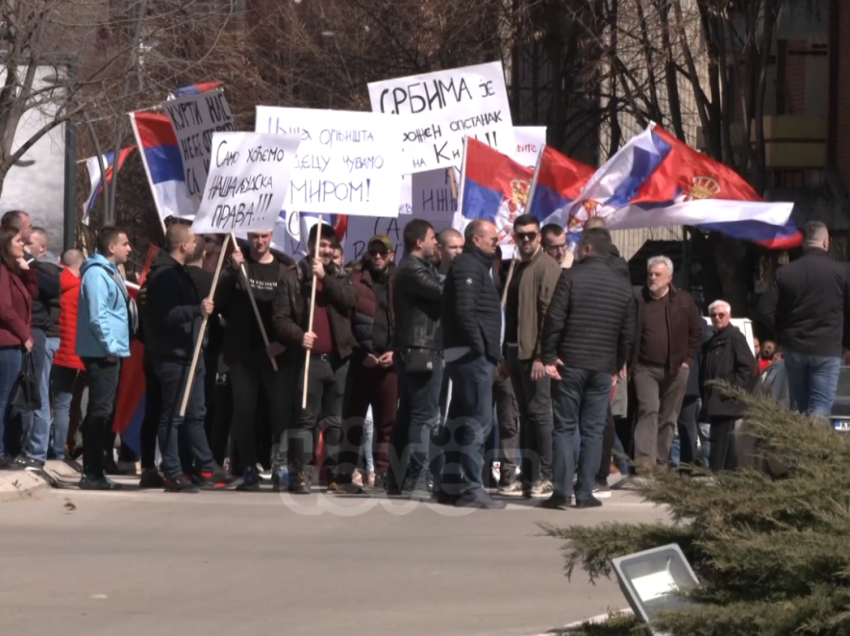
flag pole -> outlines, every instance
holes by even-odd
[[[533,201],[533,196],[536,189],[537,181],[541,164],[543,152],[545,148],[545,143],[541,148],[538,154],[537,162],[530,185],[528,195],[527,202],[523,211],[525,213],[531,213],[531,209]],[[505,282],[501,299],[501,306],[504,308],[506,304],[508,289],[514,273],[517,260],[517,250],[515,241],[514,253]]]
[[[185,416],[188,401],[191,391],[192,383],[203,343],[204,335],[209,318],[209,316],[204,316],[198,334],[183,396],[179,413],[180,417]],[[227,244],[231,235],[227,235],[222,245],[221,250],[215,271],[208,299],[212,300],[219,280],[223,262],[226,256],[227,248]]]
[[[314,318],[316,298],[317,278],[314,272],[312,279],[311,297],[310,302],[308,325],[308,332],[312,332],[314,324]],[[307,404],[308,386],[308,381],[311,350],[307,349],[305,352],[305,357],[304,376],[302,398],[302,409],[306,409]],[[317,229],[314,250],[314,263],[319,257],[319,247],[321,240],[321,226],[323,222],[322,215],[319,215],[317,224],[316,225]]]
[[[270,342],[261,317],[249,280],[244,261],[239,268],[242,283],[246,290],[255,316],[258,324],[261,336],[266,347],[270,346]],[[230,238],[234,246],[238,246],[235,233],[231,232]],[[278,367],[276,361],[270,357],[271,364],[274,371],[278,371]]]
[[[463,199],[466,168],[467,146],[467,141],[468,137],[464,137],[463,142],[462,156],[460,180],[459,192],[454,192],[457,196],[457,210],[456,214],[462,215],[462,209]],[[452,183],[454,186],[454,175],[453,168],[449,168],[452,172]],[[455,184],[455,190],[459,189]]]

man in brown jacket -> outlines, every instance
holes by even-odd
[[[522,493],[526,496],[551,493],[553,416],[550,388],[551,383],[540,358],[540,345],[543,325],[551,298],[561,273],[561,266],[542,249],[539,221],[530,215],[521,215],[513,223],[514,243],[519,256],[507,287],[505,306],[505,358],[520,414],[521,482]],[[506,467],[513,467],[513,458],[505,458],[502,468],[502,482],[499,491],[506,494],[519,491],[521,486],[513,480],[513,471],[506,477]]]
[[[635,343],[630,368],[637,400],[637,419],[634,432],[634,463],[639,472],[647,472],[656,467],[666,468],[669,454],[689,375],[689,369],[701,344],[702,327],[699,312],[690,293],[675,288],[672,284],[673,263],[666,255],[649,258],[647,284],[638,295],[638,314]]]
[[[314,254],[315,246],[319,240],[319,258],[305,257],[296,268],[285,272],[279,285],[273,307],[273,325],[277,340],[287,347],[284,355],[296,389],[294,415],[287,424],[289,463],[289,491],[296,494],[310,494],[310,482],[305,469],[313,453],[313,439],[319,415],[323,417],[322,426],[327,457],[325,464],[329,472],[328,491],[335,492],[341,488],[337,485],[339,456],[342,439],[342,411],[348,365],[354,342],[349,318],[356,302],[355,289],[348,275],[332,262],[336,241],[333,228],[324,224],[316,224],[310,231],[308,244],[310,255]],[[311,292],[314,274],[316,278],[316,299],[312,332],[308,330]],[[311,352],[308,378],[304,377],[305,351]],[[301,407],[303,387],[306,380],[308,384],[306,409]]]

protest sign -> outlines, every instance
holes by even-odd
[[[274,134],[295,134],[301,138],[298,154],[290,161],[292,182],[283,209],[328,214],[364,215],[394,217],[398,214],[399,195],[402,161],[398,140],[400,123],[397,118],[374,113],[257,106],[255,129],[259,132]]]
[[[215,132],[235,131],[234,121],[228,104],[222,92],[217,90],[187,96],[164,102],[161,107],[167,114],[173,126],[183,165],[186,186],[190,197],[199,204],[209,170],[212,144],[212,137]]]
[[[522,165],[533,168],[536,166],[539,154],[541,150],[546,143],[546,132],[547,130],[545,126],[522,126],[513,128],[516,142],[516,149],[512,156],[513,159]]]
[[[400,139],[404,153],[404,173],[415,173],[453,166],[460,167],[463,137],[468,135],[488,144],[506,154],[514,152],[515,143],[509,104],[501,62],[490,63],[371,83],[368,87],[373,112],[400,115],[403,122]]]
[[[237,132],[213,133],[211,163],[201,203],[193,224],[193,230],[197,233],[226,233],[230,232],[272,230],[274,226],[290,183],[290,167],[300,142],[298,136]]]

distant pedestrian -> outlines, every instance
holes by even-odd
[[[803,256],[777,270],[769,287],[760,300],[758,311],[761,321],[776,334],[784,356],[792,407],[802,413],[827,417],[831,412],[841,366],[842,346],[850,349],[850,275],[847,264],[837,262],[828,255],[830,236],[825,224],[817,221],[809,221],[803,231]]]

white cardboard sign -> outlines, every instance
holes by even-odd
[[[235,131],[234,122],[230,108],[222,92],[217,90],[195,94],[163,102],[162,107],[170,119],[174,129],[183,164],[185,180],[189,196],[196,202],[200,201],[207,175],[209,171],[213,132]]]
[[[274,134],[294,134],[301,138],[298,154],[291,162],[293,181],[282,208],[317,213],[396,217],[398,213],[402,158],[398,140],[400,123],[397,118],[375,113],[257,106],[255,129],[259,132]]]
[[[483,64],[376,82],[368,84],[371,104],[373,112],[400,115],[403,122],[400,139],[404,150],[405,164],[403,173],[422,172],[461,164],[463,138],[468,135],[488,144],[506,154],[514,152],[515,143],[509,103],[501,62]]]
[[[273,229],[290,183],[290,168],[300,143],[299,136],[237,132],[213,133],[211,163],[201,203],[193,224],[193,231],[197,233],[217,233],[261,231]]]

